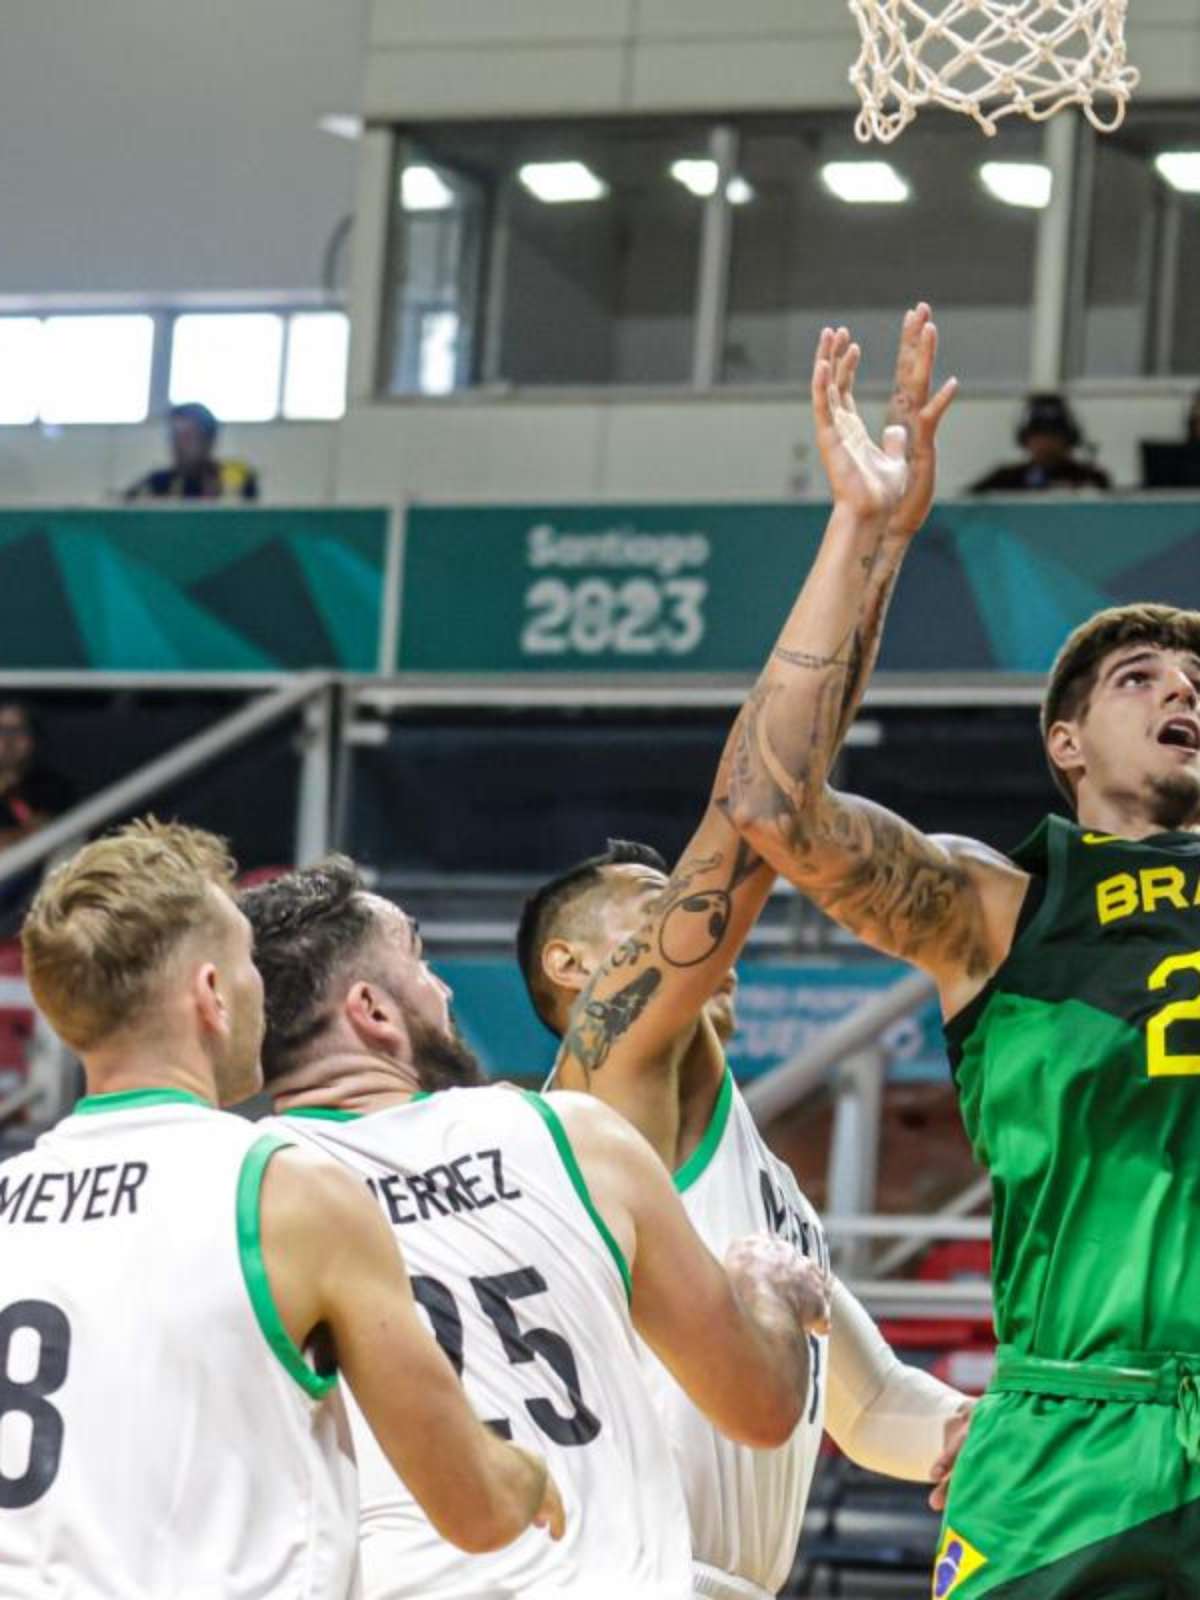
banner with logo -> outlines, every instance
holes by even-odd
[[[385,509],[303,509],[43,510],[0,510],[0,669],[168,671],[273,671],[321,668],[373,673],[378,667],[384,569],[391,514]]]
[[[869,999],[911,971],[897,962],[867,962],[850,965],[814,962],[748,961],[740,963],[736,1006],[738,1029],[727,1050],[737,1079],[746,1082],[786,1062]],[[453,1009],[464,1037],[480,1058],[489,1076],[540,1084],[553,1066],[558,1044],[534,1015],[515,962],[494,958],[463,958],[436,961],[437,972],[454,990]],[[890,1081],[947,1081],[948,1069],[936,1004],[931,1001],[919,1015],[896,1022],[884,1035]]]
[[[749,673],[757,670],[812,560],[828,515],[818,503],[418,507],[408,511],[398,666],[427,673],[650,672]],[[1147,598],[1200,608],[1200,499],[1040,501],[1025,500],[945,502],[916,540],[890,610],[880,670],[1044,672],[1066,633],[1094,611],[1112,604]]]

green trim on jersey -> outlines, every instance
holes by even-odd
[[[210,1110],[216,1110],[212,1103],[189,1091],[164,1087],[112,1092],[86,1096],[80,1099],[73,1108],[73,1114],[88,1115],[111,1111],[119,1111],[163,1104],[178,1103],[198,1105]]]
[[[301,1118],[345,1122],[360,1119],[364,1113],[334,1107],[312,1106],[285,1109],[280,1115],[284,1117]]]
[[[572,1184],[580,1200],[613,1258],[623,1283],[627,1298],[632,1300],[632,1276],[626,1257],[595,1205],[566,1132],[557,1114],[543,1098],[529,1091],[521,1091],[524,1098],[538,1114],[548,1128]]]
[[[683,1193],[703,1175],[713,1159],[722,1139],[728,1121],[733,1099],[733,1073],[727,1065],[709,1123],[699,1144],[689,1157],[672,1175],[676,1192]]]
[[[286,1330],[273,1297],[262,1253],[260,1222],[260,1191],[266,1168],[272,1157],[281,1149],[291,1148],[285,1140],[273,1135],[265,1135],[253,1144],[244,1158],[237,1187],[236,1212],[238,1249],[243,1276],[256,1318],[267,1342],[287,1372],[312,1399],[318,1400],[327,1395],[337,1382],[337,1375],[322,1376],[314,1372]]]

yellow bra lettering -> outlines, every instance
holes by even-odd
[[[1096,901],[1098,920],[1103,925],[1130,915],[1137,911],[1140,903],[1137,882],[1132,874],[1122,872],[1100,881],[1096,886]]]
[[[1143,908],[1152,913],[1161,901],[1181,910],[1188,910],[1185,877],[1180,868],[1171,866],[1140,870],[1141,892]]]

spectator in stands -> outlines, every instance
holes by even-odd
[[[1080,459],[1074,453],[1084,441],[1076,418],[1064,398],[1055,392],[1039,392],[1028,395],[1017,432],[1017,442],[1026,453],[1023,460],[996,468],[971,486],[971,494],[1008,493],[1055,489],[1111,489],[1111,478],[1103,469]]]
[[[123,496],[128,501],[175,499],[230,500],[254,501],[259,497],[258,474],[246,463],[239,460],[217,460],[213,454],[220,426],[207,406],[197,403],[174,405],[169,414],[168,432],[173,463],[171,467],[151,472],[130,487]]]
[[[73,804],[76,798],[73,789],[67,779],[38,762],[36,729],[29,707],[17,699],[0,701],[0,849],[5,849],[37,830]]]

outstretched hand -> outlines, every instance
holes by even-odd
[[[822,330],[814,362],[812,392],[818,446],[835,500],[865,517],[886,516],[890,531],[909,536],[918,530],[932,502],[936,464],[935,441],[937,427],[957,392],[957,380],[951,379],[929,398],[938,337],[928,305],[922,304],[906,313],[898,352],[893,395],[880,445],[872,440],[857,410],[852,389],[862,352],[845,328]]]
[[[888,425],[904,427],[907,437],[909,475],[904,495],[892,512],[889,531],[907,536],[917,533],[929,513],[934,493],[936,469],[936,431],[958,390],[957,378],[950,378],[930,397],[938,345],[938,334],[929,305],[923,301],[905,314],[897,356],[893,389],[887,415]]]

